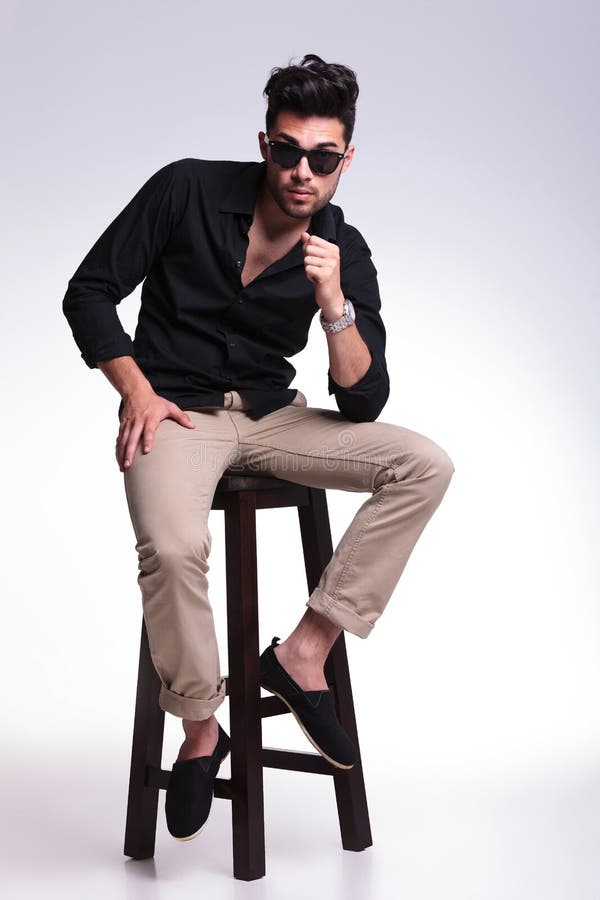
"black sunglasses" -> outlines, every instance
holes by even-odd
[[[303,156],[306,156],[311,170],[315,175],[328,175],[333,173],[346,154],[320,149],[306,150],[298,146],[283,142],[273,141],[266,137],[265,141],[271,149],[271,155],[273,162],[283,168],[292,168],[298,165]]]

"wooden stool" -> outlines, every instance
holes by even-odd
[[[344,635],[342,631],[329,653],[324,669],[340,722],[356,744],[358,759],[352,770],[340,770],[329,763],[317,752],[298,752],[262,747],[261,719],[265,717],[289,713],[288,707],[276,696],[260,697],[256,525],[256,509],[297,506],[309,595],[316,586],[333,552],[325,490],[305,487],[264,474],[243,475],[227,469],[218,484],[211,507],[225,512],[228,653],[229,673],[225,680],[230,707],[231,779],[216,778],[214,797],[230,799],[232,806],[233,852],[233,877],[249,881],[265,875],[265,859],[263,791],[263,766],[326,775],[333,777],[343,849],[359,851],[372,845],[370,825]],[[165,712],[159,707],[158,698],[161,684],[150,655],[145,622],[142,617],[142,627],[124,849],[124,854],[137,860],[154,856],[159,790],[167,788],[171,771],[161,769]]]

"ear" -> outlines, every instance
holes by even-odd
[[[351,164],[353,157],[355,149],[355,145],[350,145],[347,151],[344,159],[342,165],[341,173],[340,174],[344,172],[348,169]]]
[[[267,158],[268,146],[265,141],[266,134],[263,130],[258,133],[259,146],[260,152],[263,159],[266,160]]]

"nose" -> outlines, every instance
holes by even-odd
[[[313,174],[308,163],[307,156],[303,155],[297,165],[292,170],[293,175],[297,180],[305,181],[311,178]]]

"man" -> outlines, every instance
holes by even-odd
[[[282,644],[276,637],[261,655],[261,685],[284,700],[315,747],[337,767],[351,768],[356,750],[337,720],[322,667],[341,629],[366,639],[388,602],[415,543],[443,497],[455,467],[443,449],[423,435],[396,425],[375,422],[390,395],[376,270],[363,237],[330,201],[353,158],[352,136],[358,88],[354,71],[310,54],[298,64],[273,70],[264,92],[268,99],[265,131],[258,134],[262,163],[221,162],[186,158],[167,164],[151,177],[95,243],[69,283],[62,306],[87,366],[101,369],[121,395],[116,452],[137,540],[140,585],[152,658],[161,680],[160,707],[182,719],[185,735],[166,796],[167,823],[172,836],[184,841],[198,834],[208,819],[215,777],[230,741],[213,714],[225,698],[206,576],[211,543],[208,519],[215,487],[226,467],[258,468],[305,485],[370,493],[339,543],[296,628]],[[329,352],[328,391],[335,396],[338,411],[310,407],[303,392],[288,388],[296,372],[287,359],[305,346],[311,321],[318,312]],[[115,306],[143,280],[141,310],[133,344],[119,322]]]

